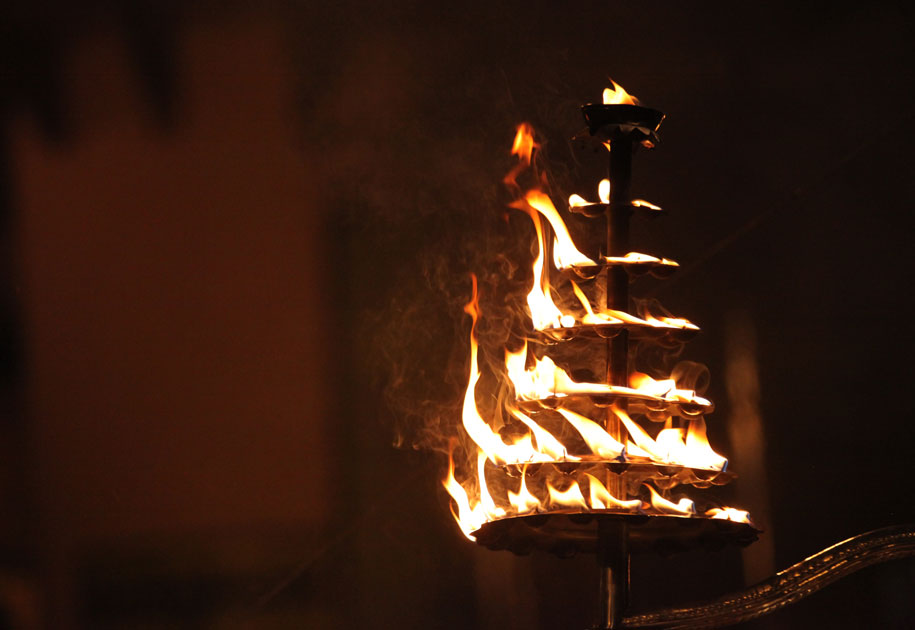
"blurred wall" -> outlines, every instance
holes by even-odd
[[[64,143],[48,144],[28,116],[17,119],[10,137],[22,277],[21,299],[26,347],[27,406],[48,590],[44,610],[58,627],[120,625],[148,616],[168,627],[190,614],[233,615],[223,582],[279,579],[295,560],[284,547],[322,531],[331,503],[323,421],[329,407],[328,311],[324,294],[326,251],[321,229],[320,194],[295,141],[289,64],[274,20],[257,14],[191,25],[178,43],[174,125],[158,122],[128,61],[123,35],[105,27],[75,45],[64,69],[69,135]],[[190,594],[189,611],[169,611],[170,581],[198,582],[203,591]],[[131,590],[160,589],[165,593],[131,594]]]

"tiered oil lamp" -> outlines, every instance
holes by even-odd
[[[573,194],[568,209],[593,221],[606,220],[606,248],[593,258],[580,252],[536,173],[526,191],[516,183],[526,169],[535,170],[533,129],[521,124],[512,149],[520,163],[504,180],[518,193],[510,206],[529,214],[539,240],[526,312],[523,348],[505,350],[504,370],[496,376],[502,390],[509,390],[486,421],[477,404],[477,388],[481,377],[476,329],[481,314],[474,277],[473,298],[464,309],[472,318],[469,380],[463,403],[462,426],[465,460],[456,464],[453,452],[445,486],[454,501],[454,515],[466,536],[484,546],[522,554],[537,550],[566,556],[581,552],[595,553],[601,571],[598,628],[641,627],[704,627],[758,616],[804,594],[850,565],[815,556],[791,569],[790,579],[779,573],[767,587],[705,606],[626,618],[630,554],[750,544],[759,535],[745,511],[682,497],[682,488],[704,489],[732,481],[726,459],[713,451],[706,438],[705,416],[713,410],[690,363],[657,378],[635,370],[635,359],[642,355],[672,355],[699,329],[689,321],[635,305],[628,291],[633,278],[646,273],[665,278],[679,266],[674,261],[630,250],[629,221],[636,212],[657,213],[662,209],[630,195],[631,165],[637,149],[655,147],[663,113],[643,106],[616,84],[604,92],[604,103],[582,106],[589,141],[609,153],[609,174],[598,188],[599,201],[591,202]],[[897,553],[912,553],[915,535],[905,531],[885,533],[881,544]],[[862,542],[851,539],[849,549],[860,549]],[[560,282],[551,286],[550,267]],[[602,356],[599,370],[594,368],[594,356]],[[544,219],[553,231],[550,241]],[[578,350],[565,351],[574,342]]]
[[[633,212],[659,212],[661,208],[630,196],[631,160],[638,146],[655,147],[663,113],[638,105],[619,85],[605,91],[605,102],[581,108],[591,137],[609,150],[609,177],[599,185],[600,201],[591,203],[573,195],[569,209],[606,224],[606,249],[595,261],[577,250],[550,197],[535,185],[510,205],[530,214],[538,235],[539,252],[533,268],[533,288],[528,296],[529,340],[520,351],[507,352],[506,372],[515,394],[505,407],[508,415],[528,426],[529,436],[507,445],[477,411],[475,393],[478,377],[476,338],[472,338],[471,376],[464,407],[463,427],[478,448],[478,475],[468,489],[455,482],[453,467],[446,485],[458,504],[457,518],[469,536],[486,547],[524,553],[534,549],[565,555],[581,552],[595,552],[602,569],[600,627],[618,627],[627,601],[629,553],[655,549],[669,551],[697,546],[718,547],[730,541],[746,544],[757,537],[746,512],[718,507],[698,511],[692,499],[669,500],[671,489],[683,484],[701,487],[726,483],[734,476],[725,471],[727,460],[713,452],[705,439],[704,415],[712,410],[713,404],[670,378],[658,380],[630,368],[630,355],[637,345],[678,346],[698,329],[685,319],[649,313],[633,314],[628,288],[633,277],[647,272],[663,276],[676,269],[676,262],[630,251],[629,224]],[[549,357],[551,350],[577,338],[603,347],[604,373],[592,382],[575,381]],[[582,305],[577,314],[562,311],[553,301],[547,260],[550,247],[541,219],[546,219],[554,231],[553,266],[569,280],[567,284]],[[522,163],[507,179],[513,184],[523,168],[530,166],[535,144],[531,128],[520,126],[513,150]],[[653,438],[635,419],[663,421],[665,427]],[[585,289],[598,294],[596,283],[603,283],[602,308],[594,309]],[[521,485],[500,498],[489,490],[492,486],[509,487],[511,478]],[[566,433],[573,427],[579,449],[554,436]],[[475,299],[466,309],[476,320],[480,313]],[[504,478],[495,484],[486,477],[501,474]]]

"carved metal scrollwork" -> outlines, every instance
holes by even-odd
[[[669,630],[686,630],[721,627],[747,621],[783,608],[862,568],[894,559],[915,555],[915,524],[883,528],[858,535],[830,547],[778,573],[774,576],[741,592],[725,596],[704,604],[664,609],[648,613],[627,616],[624,620],[624,628],[663,628]]]

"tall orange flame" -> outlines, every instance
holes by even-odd
[[[479,505],[472,507],[467,493],[461,484],[457,482],[454,476],[453,441],[449,453],[449,468],[447,477],[443,483],[446,490],[455,502],[456,508],[452,505],[452,513],[462,532],[468,539],[475,540],[471,534],[486,522],[486,517]]]
[[[557,242],[557,252],[553,254],[560,262],[560,267],[579,265],[595,265],[594,261],[583,254],[575,247],[567,228],[549,196],[536,189],[530,189],[523,198],[511,203],[511,207],[523,210],[534,216],[532,210],[539,212],[550,224],[553,229],[554,235]]]
[[[545,253],[546,245],[541,222],[538,214],[530,213],[537,234],[538,252],[533,264],[533,283],[532,288],[527,297],[527,301],[533,326],[538,330],[549,328],[559,328],[565,325],[569,326],[574,324],[574,319],[570,322],[568,318],[563,319],[563,314],[552,300],[545,260]]]
[[[480,377],[478,365],[478,344],[476,336],[476,327],[480,312],[476,276],[472,274],[472,283],[473,291],[471,300],[465,306],[465,310],[472,318],[470,338],[470,360],[468,386],[465,392],[462,411],[462,422],[467,433],[489,460],[496,464],[515,464],[536,461],[549,461],[551,456],[534,449],[529,435],[510,445],[504,443],[501,438],[480,415],[476,405],[475,389]],[[544,443],[550,443],[544,438]]]

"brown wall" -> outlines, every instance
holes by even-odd
[[[300,150],[296,151],[288,60],[282,53],[278,26],[262,18],[193,26],[180,46],[180,123],[168,130],[156,125],[126,61],[120,37],[102,31],[80,43],[65,74],[74,138],[60,147],[44,142],[29,119],[18,120],[12,135],[27,360],[28,406],[43,534],[59,581],[57,596],[65,598],[92,545],[110,548],[117,539],[252,536],[278,529],[317,530],[326,518],[329,498],[324,419],[332,402],[326,339],[329,316],[323,292],[327,262],[322,238],[320,197]]]

